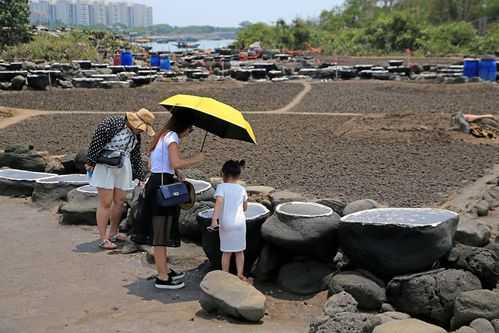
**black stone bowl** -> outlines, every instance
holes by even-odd
[[[381,277],[388,278],[399,275],[424,271],[428,269],[451,249],[459,218],[458,214],[447,210],[424,208],[379,208],[350,214],[342,218],[339,228],[340,247],[354,265],[372,272]]]
[[[244,273],[247,275],[251,272],[253,265],[260,253],[263,246],[263,240],[261,234],[261,226],[272,213],[262,204],[249,202],[248,206],[248,210],[246,213],[246,243]],[[220,238],[218,232],[212,232],[207,230],[208,225],[210,227],[213,209],[209,209],[199,213],[197,216],[197,220],[201,230],[202,230],[202,246],[204,251],[210,262],[213,269],[221,269],[221,258],[222,254],[220,250]]]

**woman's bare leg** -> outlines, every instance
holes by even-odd
[[[228,252],[223,252],[222,259],[222,270],[226,272],[229,272],[231,259],[232,253]]]
[[[167,248],[162,246],[154,246],[154,251],[155,263],[158,274],[159,279],[164,281],[168,280],[168,273],[167,252]]]
[[[113,201],[110,218],[110,224],[111,222],[110,231],[109,235],[113,236],[117,234],[119,225],[120,224],[123,212],[123,207],[128,193],[119,189],[114,189],[113,197]]]
[[[98,188],[97,190],[98,192],[99,204],[96,215],[97,225],[98,230],[100,239],[104,240],[108,239],[107,232],[107,227],[111,214],[113,199],[113,190]]]
[[[244,280],[246,280],[246,278],[244,276],[244,252],[243,251],[235,253],[236,266],[237,270],[237,276]]]

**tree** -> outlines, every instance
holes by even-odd
[[[8,45],[14,45],[19,43],[26,42],[30,39],[29,24],[29,7],[28,0],[2,0],[0,3],[0,47]]]

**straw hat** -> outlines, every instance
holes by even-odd
[[[155,119],[155,115],[148,110],[143,108],[136,112],[127,112],[126,115],[128,122],[130,126],[136,129],[144,131],[148,136],[154,136],[155,132],[152,125]]]

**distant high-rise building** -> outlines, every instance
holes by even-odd
[[[153,16],[152,7],[139,4],[129,4],[125,2],[106,2],[106,0],[32,0],[30,3],[30,9],[31,13],[30,18],[32,24],[57,25],[73,25],[92,26],[96,25],[115,26],[119,25],[127,27],[140,27],[151,26],[153,23]]]
[[[76,5],[76,24],[82,26],[89,26],[90,24],[90,9],[89,2],[85,0],[77,0]]]
[[[72,25],[74,24],[73,19],[73,3],[67,0],[60,0],[55,3],[55,19],[56,23],[64,25]]]
[[[123,2],[114,2],[108,4],[108,24],[111,26],[121,25],[126,26],[130,26],[129,11],[128,4]]]
[[[48,25],[50,22],[50,5],[48,1],[46,0],[41,0],[37,2],[31,2],[30,5],[30,20],[32,24],[44,24]]]
[[[104,3],[94,2],[89,5],[90,15],[90,25],[96,26],[103,25],[107,25],[108,22],[107,17],[107,5]]]

